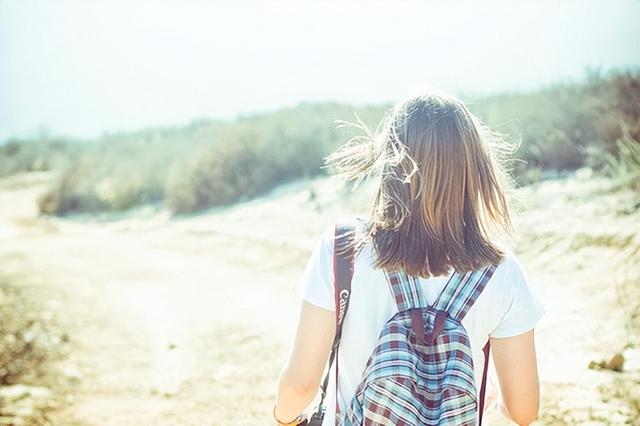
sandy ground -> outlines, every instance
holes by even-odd
[[[269,425],[277,372],[285,359],[299,307],[293,288],[322,229],[342,214],[366,213],[367,188],[354,194],[337,190],[333,181],[324,179],[287,185],[260,199],[210,211],[205,214],[170,219],[168,214],[148,207],[123,215],[58,218],[38,217],[34,203],[50,177],[44,173],[4,179],[0,183],[0,271],[52,309],[69,335],[73,352],[58,368],[69,384],[56,390],[64,397],[50,417],[55,425]],[[609,182],[586,176],[544,183],[520,190],[522,212],[516,223],[521,234],[514,247],[528,275],[543,299],[547,312],[536,333],[543,397],[540,424],[636,424],[628,395],[614,391],[621,381],[638,385],[640,357],[637,350],[629,347],[634,340],[616,283],[631,276],[640,277],[629,253],[640,245],[640,217],[633,194],[608,192]],[[617,352],[625,352],[627,373],[588,370],[588,362],[610,357]],[[488,425],[509,424],[491,412]]]

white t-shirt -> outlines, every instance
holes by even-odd
[[[343,323],[343,333],[338,354],[339,370],[339,402],[342,413],[351,400],[360,381],[367,361],[373,351],[383,326],[398,311],[383,270],[373,268],[372,263],[376,255],[372,244],[368,242],[356,256],[349,307]],[[482,349],[489,337],[499,338],[515,336],[532,329],[544,314],[542,304],[528,281],[521,265],[513,252],[508,252],[506,258],[499,264],[485,288],[462,322],[469,335],[473,357],[476,386],[479,392],[484,359]],[[333,252],[334,224],[326,228],[316,245],[296,288],[299,295],[308,302],[325,309],[335,311],[333,280]],[[434,303],[450,276],[439,276],[426,279],[420,278],[428,303]],[[327,409],[323,425],[333,425],[335,415],[335,362],[330,377],[325,404]],[[357,232],[363,232],[363,221],[357,221]],[[353,218],[341,218],[341,224],[345,219],[353,222]]]

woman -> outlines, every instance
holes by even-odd
[[[335,424],[336,397],[341,414],[351,402],[383,326],[397,311],[385,272],[401,269],[418,280],[429,304],[435,301],[454,271],[475,271],[485,264],[497,265],[486,285],[461,322],[469,335],[475,381],[479,384],[484,364],[483,345],[489,340],[501,395],[500,407],[503,414],[518,424],[527,425],[537,417],[539,405],[539,387],[534,340],[534,327],[545,312],[532,289],[516,256],[503,243],[504,238],[513,234],[507,200],[508,176],[501,164],[505,152],[503,140],[485,126],[455,97],[438,91],[403,101],[392,110],[375,136],[356,137],[325,159],[344,179],[359,181],[367,176],[376,175],[379,181],[370,217],[355,221],[357,246],[351,297],[342,330],[342,337],[337,358],[339,367],[337,392],[331,373],[323,425]],[[297,289],[303,299],[296,338],[290,355],[280,375],[277,398],[273,413],[278,424],[295,424],[303,418],[301,414],[316,396],[330,353],[336,327],[332,264],[334,229],[333,225],[326,228],[306,267]]]

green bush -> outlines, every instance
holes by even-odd
[[[212,151],[204,153],[200,158],[190,164],[172,170],[166,189],[166,201],[168,206],[172,211],[180,213],[197,211],[210,207],[232,203],[243,196],[250,196],[259,191],[261,185],[267,183],[259,179],[259,173],[262,169],[257,165],[261,162],[255,148],[240,140],[224,143]]]
[[[622,125],[622,136],[617,142],[617,153],[606,155],[607,166],[605,170],[609,175],[620,180],[622,184],[636,191],[640,192],[640,142],[632,137],[627,127]]]
[[[228,204],[260,194],[283,182],[301,177],[315,175],[321,172],[322,157],[340,142],[333,131],[330,120],[323,128],[311,128],[296,134],[296,130],[277,126],[272,129],[270,134],[266,132],[260,133],[255,129],[244,129],[245,133],[219,143],[202,152],[196,159],[172,168],[165,188],[167,205],[173,212],[180,213],[193,212],[216,206]]]

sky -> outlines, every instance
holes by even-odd
[[[70,1],[0,0],[0,142],[12,137],[26,137],[42,133],[92,139],[106,132],[133,130],[145,127],[183,125],[203,117],[231,119],[239,114],[271,110],[305,101],[338,101],[359,104],[393,102],[430,86],[460,95],[480,96],[503,91],[531,91],[557,81],[582,80],[588,67],[603,70],[640,67],[640,0],[434,1],[301,0],[297,1]]]

